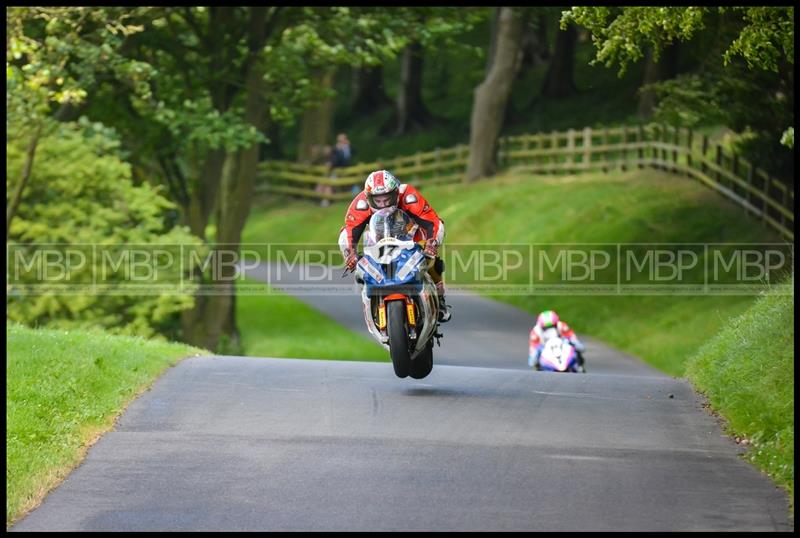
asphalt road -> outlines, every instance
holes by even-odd
[[[454,291],[447,295],[447,302],[452,305],[452,320],[440,326],[443,334],[440,347],[434,347],[434,365],[454,365],[525,370],[531,371],[527,364],[529,333],[535,322],[533,315],[510,305],[490,300],[465,290]],[[373,340],[366,327],[357,288],[351,277],[344,279],[340,277],[341,269],[328,269],[324,275],[321,271],[305,273],[300,265],[289,269],[271,263],[260,265],[247,271],[247,276],[253,279],[270,283],[272,287],[294,296],[353,331]],[[663,375],[658,371],[639,360],[580,333],[580,327],[574,327],[587,349],[585,354],[587,370],[592,373],[617,373],[629,375]],[[328,283],[338,288],[338,294],[322,291]],[[341,287],[350,287],[350,293],[343,293]],[[563,313],[568,323],[567,313]]]
[[[125,412],[115,430],[105,435],[89,452],[85,462],[13,531],[609,531],[790,530],[786,497],[738,455],[737,446],[725,438],[686,383],[664,376],[566,375],[471,367],[437,366],[425,380],[396,379],[388,364],[309,360],[209,357],[187,359],[169,371]]]
[[[534,372],[527,367],[527,335],[534,319],[523,311],[469,294],[452,294],[453,321],[445,325],[442,346],[435,348],[433,373],[423,380],[397,379],[387,363],[231,357],[189,358],[170,370],[124,412],[116,427],[92,447],[83,463],[12,531],[790,531],[787,496],[747,462],[685,381],[672,378],[587,337],[587,375]],[[366,334],[358,296],[299,293],[287,276],[274,284],[355,330]],[[259,267],[250,276],[267,279],[267,267]]]

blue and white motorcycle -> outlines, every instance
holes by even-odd
[[[434,282],[428,273],[429,259],[423,253],[423,249],[414,239],[419,227],[408,214],[399,208],[387,208],[376,211],[371,217],[364,238],[364,254],[360,259],[355,270],[357,282],[362,283],[362,301],[367,328],[374,338],[389,351],[396,376],[403,378],[410,376],[416,379],[424,378],[431,372],[433,365],[433,340],[442,336],[438,331],[438,317],[439,301]]]

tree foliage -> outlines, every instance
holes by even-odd
[[[788,6],[770,7],[749,6],[743,7],[575,7],[562,13],[562,26],[574,23],[586,27],[591,33],[596,52],[593,64],[600,63],[608,67],[619,65],[619,74],[624,73],[628,66],[642,58],[647,47],[657,58],[666,45],[679,41],[691,42],[700,62],[697,69],[651,86],[661,99],[654,112],[655,119],[689,127],[720,122],[743,134],[737,141],[738,148],[759,165],[782,177],[793,179],[793,156],[780,145],[793,147],[793,122],[794,7]]]
[[[177,210],[199,240],[206,240],[206,226],[216,208],[218,241],[236,243],[249,206],[254,171],[253,148],[269,142],[264,133],[268,125],[293,123],[303,110],[331,94],[311,81],[316,70],[326,65],[379,65],[413,42],[438,43],[463,26],[470,17],[448,16],[449,10],[440,8],[310,7],[195,7],[13,8],[8,11],[7,100],[9,107],[9,183],[15,194],[7,203],[9,219],[19,206],[19,220],[9,227],[15,239],[32,242],[57,239],[46,223],[61,218],[65,235],[98,241],[102,235],[124,243],[126,227],[142,230],[143,221],[149,223],[143,241],[158,241],[168,230],[151,228]],[[80,152],[78,140],[93,126],[112,127],[122,140],[111,161],[104,160],[109,147],[96,145],[109,134],[99,134]],[[114,221],[119,202],[145,212],[145,199],[150,198],[151,213],[135,213],[140,222]],[[57,173],[63,167],[107,190],[91,190],[79,180],[72,185]],[[84,115],[92,120],[84,128],[60,126],[58,122]],[[74,319],[61,308],[51,307],[48,316]],[[79,196],[80,204],[64,205],[62,196]],[[79,219],[79,210],[106,223]],[[38,138],[47,143],[34,161]],[[171,313],[191,303],[179,299]],[[62,153],[77,161],[66,166]],[[49,296],[48,305],[59,299]]]
[[[100,125],[92,125],[85,121],[78,123],[63,123],[52,133],[43,137],[33,178],[10,231],[10,254],[16,269],[22,269],[9,291],[6,314],[9,319],[30,325],[64,328],[97,325],[116,333],[152,336],[160,332],[174,334],[174,314],[192,305],[192,288],[183,293],[166,295],[109,293],[127,281],[123,265],[111,269],[103,283],[111,288],[101,293],[84,292],[66,294],[55,291],[40,294],[35,287],[22,294],[22,287],[41,283],[38,268],[27,272],[22,262],[34,259],[36,250],[64,253],[71,246],[87,254],[86,263],[72,263],[73,270],[67,280],[58,279],[57,284],[84,285],[96,283],[101,271],[102,256],[88,253],[113,249],[120,253],[127,247],[163,244],[163,249],[177,255],[181,245],[197,248],[200,242],[182,228],[171,228],[165,225],[164,214],[175,206],[161,195],[161,189],[146,184],[138,186],[132,184],[130,166],[120,158],[118,141],[110,130]],[[19,142],[10,141],[7,145],[7,187],[24,160],[24,149]],[[180,275],[174,267],[163,278],[178,283]],[[17,252],[25,254],[21,259],[14,258]]]
[[[7,12],[7,112],[12,119],[38,120],[52,111],[53,105],[82,103],[92,86],[103,77],[113,76],[132,90],[146,96],[149,88],[146,82],[152,72],[147,63],[129,59],[120,53],[128,37],[144,30],[142,25],[129,23],[131,19],[141,16],[143,8],[36,7],[8,7]]]
[[[602,63],[608,68],[618,63],[622,74],[631,62],[635,62],[643,57],[645,47],[651,46],[657,60],[665,45],[678,41],[687,41],[706,28],[708,18],[714,13],[727,14],[741,22],[742,26],[738,36],[726,48],[722,60],[727,66],[736,56],[744,58],[749,67],[777,71],[781,62],[786,61],[793,65],[793,47],[794,7],[646,7],[575,7],[562,14],[562,28],[571,23],[582,25],[590,31],[597,51],[594,63]]]

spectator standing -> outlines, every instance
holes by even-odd
[[[336,168],[340,168],[350,166],[352,162],[352,150],[350,142],[346,134],[340,132],[337,136],[337,140],[335,145],[332,150],[331,157],[329,163],[329,177],[334,178],[336,177]],[[350,189],[355,189],[356,192],[360,192],[361,187],[357,185]]]

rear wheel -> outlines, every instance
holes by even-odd
[[[433,364],[433,340],[431,339],[425,349],[415,358],[411,361],[410,368],[410,377],[417,379],[421,379],[429,375],[432,370]]]
[[[395,373],[400,378],[404,378],[409,375],[410,365],[410,358],[408,342],[408,334],[406,329],[405,316],[405,301],[395,300],[389,302],[387,306],[387,318],[390,353]]]

